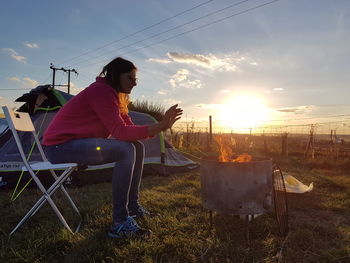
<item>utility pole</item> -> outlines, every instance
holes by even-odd
[[[68,89],[68,94],[70,94],[70,76],[71,72],[76,73],[74,74],[78,75],[78,72],[74,69],[66,69],[62,67],[63,68],[56,68],[51,62],[50,66],[50,70],[51,68],[53,71],[52,88],[54,88],[58,86],[67,87]],[[66,85],[55,85],[55,77],[56,71],[59,71],[68,72],[68,84]]]

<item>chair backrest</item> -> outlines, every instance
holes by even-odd
[[[35,130],[35,128],[31,119],[31,118],[28,113],[24,112],[16,112],[8,107],[9,106],[3,106],[2,108],[4,112],[6,118],[10,129],[11,129],[13,135],[22,159],[26,166],[29,165],[23,149],[23,147],[17,131],[27,132],[31,132],[34,138],[36,144],[38,148],[43,161],[47,161],[47,159],[44,153],[41,145]]]
[[[10,128],[12,129],[16,129],[18,131],[22,131],[31,132],[35,131],[35,129],[31,119],[28,113],[24,112],[16,112],[11,109],[7,106],[3,106],[2,108],[6,117],[7,120]]]

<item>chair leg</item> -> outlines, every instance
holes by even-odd
[[[51,173],[56,180],[56,182],[52,185],[50,187],[47,191],[47,193],[50,197],[53,194],[60,188],[61,190],[64,194],[71,205],[73,209],[78,215],[80,220],[74,232],[75,233],[79,231],[82,222],[82,218],[80,212],[78,208],[68,193],[66,189],[63,185],[64,182],[69,175],[73,172],[75,168],[72,168],[64,172],[58,178],[57,176],[53,170],[50,170]],[[42,202],[36,209],[33,213],[32,216],[42,207],[46,200],[42,200]],[[73,231],[70,230],[70,227],[69,229],[72,233]]]
[[[49,187],[49,189],[43,191],[44,195],[46,193],[50,196],[54,194],[57,190],[63,183],[66,179],[74,170],[75,169],[71,168],[63,172],[60,177],[57,177],[56,174],[53,174],[56,181]],[[41,203],[36,209],[33,213],[32,216],[45,204],[43,203]]]
[[[38,207],[40,206],[41,207],[45,200],[45,198],[43,195],[36,203],[28,212],[21,220],[11,232],[9,235],[10,237],[24,222],[36,212]]]
[[[47,195],[46,199],[49,203],[58,217],[61,222],[71,233],[75,233],[70,227],[66,221],[62,214],[57,207],[49,195],[48,197]],[[79,226],[80,228],[80,223]]]
[[[77,207],[62,184],[65,180],[71,173],[74,169],[73,168],[66,171],[59,177],[55,176],[58,180],[47,190],[42,193],[44,194],[35,204],[11,232],[9,235],[10,236],[30,217],[34,215],[45,203],[47,200],[51,206],[61,222],[71,233],[75,233],[79,231],[81,225],[82,219],[81,215]],[[65,219],[53,201],[51,195],[55,193],[60,187],[61,189],[71,205],[78,215],[80,219],[79,223],[75,230],[76,231],[72,231]]]
[[[65,188],[62,183],[61,186],[60,185],[62,191],[68,200],[75,211],[80,215],[80,212],[76,205],[71,198],[68,193],[66,188]],[[53,171],[55,170],[50,170],[51,173],[56,180],[58,179],[58,178],[55,172]],[[65,176],[64,180],[66,180],[69,175],[75,170],[73,169],[74,170],[67,172],[69,173]]]
[[[10,236],[17,231],[18,228],[23,225],[24,222],[30,217],[47,201],[48,201],[51,206],[61,222],[70,232],[74,233],[69,226],[61,213],[57,207],[54,203],[50,196],[46,194],[43,195],[37,202],[22,219],[11,232],[9,235]]]

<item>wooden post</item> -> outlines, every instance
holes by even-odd
[[[340,146],[338,140],[336,133],[336,130],[334,130],[334,141],[335,145],[334,143],[335,158],[335,162],[337,162],[339,155]]]
[[[212,117],[210,114],[209,119],[209,127],[208,142],[208,150],[211,150],[212,146]]]
[[[284,156],[288,156],[288,133],[286,132],[282,134],[282,148],[281,155]]]
[[[265,135],[263,131],[262,138],[263,138],[264,152],[265,157],[268,157],[270,155],[267,143],[267,140]]]
[[[333,136],[333,129],[331,129],[330,138],[329,153],[332,154],[334,145]]]
[[[248,139],[248,150],[250,154],[252,154],[254,145],[252,137],[252,128],[250,128],[250,131]]]
[[[304,153],[304,157],[307,157],[309,152],[311,153],[311,158],[313,159],[315,158],[314,153],[314,125],[311,125],[310,131],[310,135],[308,143],[306,149]]]
[[[189,125],[187,121],[186,124],[186,139],[185,146],[188,150],[189,146]]]
[[[182,133],[179,137],[178,149],[179,148],[180,150],[183,146],[184,136]]]

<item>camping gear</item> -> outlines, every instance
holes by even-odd
[[[176,173],[186,172],[199,168],[198,164],[189,159],[184,156],[165,140],[163,134],[161,133],[151,138],[142,141],[145,146],[144,174],[151,174],[166,175]],[[54,89],[49,85],[39,86],[27,93],[17,99],[16,102],[25,102],[18,111],[29,113],[31,117],[38,134],[40,140],[43,134],[50,122],[57,112],[73,95]],[[7,126],[6,120],[0,118],[0,177],[2,181],[0,188],[12,188],[17,183],[19,175],[21,171],[22,161],[14,140]],[[80,185],[107,181],[111,181],[110,172],[106,169],[113,169],[114,163],[97,166],[89,166],[86,171],[80,171],[72,177],[71,183],[75,185]],[[31,151],[34,142],[25,134],[18,133],[23,142],[23,147],[26,154],[29,155],[29,162],[34,162],[40,160],[39,152],[35,149]],[[130,111],[129,114],[134,123],[138,125],[148,125],[153,124],[157,121],[151,116],[144,113]],[[42,181],[49,180],[49,176]],[[24,178],[23,181],[28,181]]]
[[[63,184],[68,177],[77,167],[77,163],[52,164],[48,161],[44,153],[29,114],[24,112],[15,112],[4,105],[3,109],[10,129],[13,135],[24,165],[20,168],[24,171],[28,171],[42,193],[43,194],[39,200],[35,204],[11,232],[10,237],[22,224],[26,222],[28,218],[35,214],[46,202],[48,202],[61,222],[70,232],[74,233],[79,230],[82,218],[78,209],[65,188]],[[70,227],[51,197],[57,190],[61,190],[78,216],[80,221],[74,232]],[[18,135],[18,131],[24,132],[32,136],[39,151],[42,160],[33,164],[28,162],[24,153],[21,141]],[[56,181],[47,189],[43,185],[40,180],[36,175],[35,171],[39,170],[48,170]],[[57,169],[63,170],[59,177],[58,175],[53,171]]]

